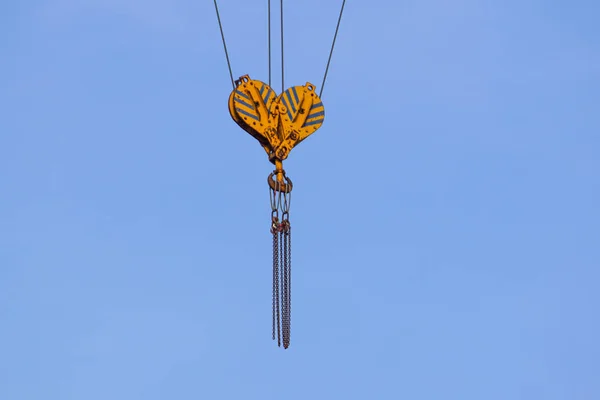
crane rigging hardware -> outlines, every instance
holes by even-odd
[[[241,128],[255,138],[267,153],[269,161],[276,167],[267,179],[269,188],[271,211],[271,231],[273,239],[272,332],[273,340],[277,339],[278,346],[289,347],[291,330],[291,225],[289,219],[289,214],[293,184],[283,168],[283,161],[288,157],[291,150],[322,126],[325,114],[324,107],[321,99],[342,17],[346,0],[343,0],[320,91],[317,95],[315,86],[309,82],[302,86],[293,86],[285,91],[284,70],[284,61],[283,0],[280,0],[281,52],[281,76],[282,92],[278,97],[271,86],[271,0],[268,0],[268,51],[269,55],[268,84],[244,75],[238,79],[234,79],[218,7],[217,0],[213,0],[233,89],[229,97],[228,106],[231,117]]]

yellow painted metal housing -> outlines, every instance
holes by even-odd
[[[293,148],[313,133],[324,123],[324,106],[315,91],[315,86],[308,82],[303,86],[293,86],[278,96],[268,85],[260,81],[250,79],[247,74],[236,81],[236,87],[232,92],[229,98],[229,111],[234,121],[243,129],[258,140],[267,153],[271,162],[275,164],[279,182],[284,183],[282,161],[286,159]]]

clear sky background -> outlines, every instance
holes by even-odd
[[[324,96],[326,119],[321,129],[295,149],[284,166],[295,183],[291,219],[294,232],[292,345],[286,352],[271,341],[271,249],[266,175],[273,169],[260,145],[231,120],[226,104],[231,88],[212,0],[6,0],[0,8],[0,400],[308,399],[589,400],[600,399],[600,227],[600,3],[596,1],[502,0],[348,1]],[[287,1],[286,6],[286,86],[313,83],[320,87],[341,1]],[[267,80],[266,1],[220,1],[221,13],[235,75]],[[272,81],[279,82],[278,63]]]

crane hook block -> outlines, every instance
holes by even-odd
[[[229,110],[233,120],[243,129],[258,140],[267,153],[271,162],[282,161],[287,158],[291,149],[297,145],[313,133],[324,123],[324,107],[315,90],[315,86],[308,82],[303,86],[295,86],[288,89],[279,96],[266,84],[260,81],[250,79],[249,75],[243,75],[236,83],[236,87],[232,92],[229,98]]]

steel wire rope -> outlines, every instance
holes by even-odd
[[[271,86],[271,74],[272,76],[271,69],[272,62],[271,59],[271,0],[268,0],[268,84],[270,88]]]
[[[284,17],[283,4],[283,0],[280,0],[280,13],[281,35],[281,71],[282,89],[281,93],[283,94],[285,90],[284,79]]]
[[[224,34],[220,16],[217,3],[217,0],[214,0],[214,3],[217,17],[219,25],[221,35],[224,48],[229,72],[232,85],[233,89],[235,89],[235,85],[232,70],[227,48]]]
[[[319,96],[321,98],[325,84],[332,57],[333,52],[340,25],[342,18],[343,13],[346,0],[343,0],[338,20],[333,40],[326,68]]]

